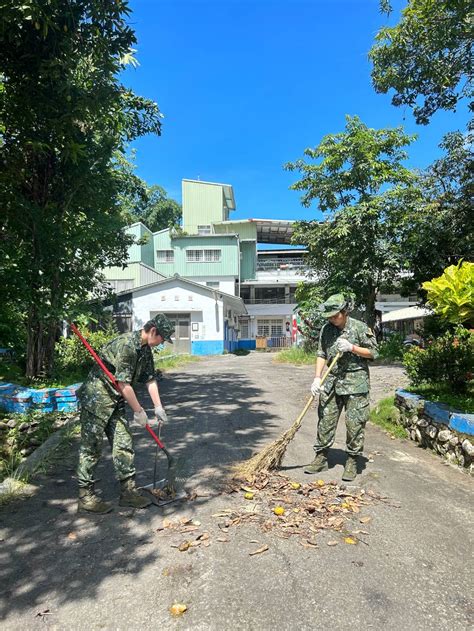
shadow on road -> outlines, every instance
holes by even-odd
[[[152,523],[163,509],[154,508],[136,512],[116,506],[114,512],[105,516],[77,515],[76,510],[77,489],[75,480],[78,440],[70,451],[48,476],[41,475],[33,482],[39,489],[31,499],[15,502],[0,510],[1,533],[0,576],[2,595],[1,617],[33,607],[39,612],[49,608],[48,603],[53,598],[59,605],[88,598],[99,598],[101,583],[116,573],[132,577],[159,559],[160,551],[152,529]],[[257,445],[265,443],[277,423],[272,422],[276,417],[269,414],[269,401],[264,399],[262,391],[243,374],[197,375],[183,373],[167,376],[159,385],[170,421],[161,435],[172,455],[184,457],[194,479],[217,492],[231,464],[251,456]],[[155,445],[143,430],[134,427],[138,484],[152,482]],[[103,458],[97,469],[98,486],[105,497],[116,500],[118,492],[108,446],[104,440]],[[196,508],[207,500],[200,496],[196,501],[186,505]],[[166,470],[166,458],[160,454],[160,474]],[[166,514],[172,514],[177,508],[167,507]],[[142,392],[142,402],[147,400]]]

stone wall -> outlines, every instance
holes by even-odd
[[[454,410],[443,404],[426,401],[420,396],[398,388],[395,395],[395,404],[399,412],[398,423],[408,431],[411,439],[416,441],[423,447],[432,449],[452,463],[456,464],[466,469],[472,474],[474,473],[474,414],[468,414]]]

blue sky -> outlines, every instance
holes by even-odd
[[[316,146],[325,134],[343,131],[346,114],[357,115],[369,126],[377,128],[403,125],[408,132],[418,134],[419,138],[409,149],[409,165],[422,168],[439,156],[438,142],[446,131],[465,128],[467,113],[437,113],[428,127],[417,126],[409,109],[392,107],[390,95],[377,95],[372,88],[367,54],[381,25],[396,23],[405,1],[393,1],[394,11],[390,19],[380,14],[377,0],[131,0],[132,15],[130,22],[138,37],[137,54],[140,67],[125,71],[123,82],[139,94],[157,101],[164,115],[162,137],[148,136],[135,142],[137,171],[148,183],[162,185],[171,197],[181,201],[181,178],[187,178],[228,183],[234,186],[237,209],[230,218],[314,219],[322,217],[317,208],[304,209],[300,204],[298,193],[288,189],[298,174],[284,171],[281,165],[301,157],[305,148]]]

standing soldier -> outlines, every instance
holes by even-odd
[[[112,504],[101,500],[94,491],[94,471],[101,454],[104,432],[111,446],[114,468],[121,487],[119,505],[145,509],[151,502],[140,495],[135,485],[134,451],[131,432],[126,416],[125,402],[132,408],[134,421],[143,426],[152,422],[166,423],[167,419],[166,413],[162,405],[155,376],[152,348],[166,341],[170,342],[174,327],[166,316],[160,314],[147,322],[141,330],[120,335],[104,346],[100,354],[105,365],[118,381],[122,394],[118,393],[99,366],[94,366],[88,376],[81,394],[81,442],[78,469],[79,496],[78,510],[102,514],[112,510]],[[154,406],[154,418],[150,420],[138,400],[134,388],[137,383],[145,383]]]
[[[365,426],[369,416],[369,375],[368,360],[373,360],[378,356],[376,340],[374,334],[366,324],[348,316],[350,310],[349,301],[341,294],[333,294],[320,307],[321,315],[329,321],[321,328],[317,357],[315,378],[311,386],[313,396],[319,395],[317,438],[314,447],[316,455],[312,463],[305,469],[305,473],[316,473],[328,469],[327,454],[335,439],[336,428],[341,412],[345,408],[347,436],[346,445],[347,457],[342,480],[351,481],[356,477],[358,457],[363,452]],[[335,367],[321,388],[321,377],[325,364],[331,362],[338,352],[342,354]]]

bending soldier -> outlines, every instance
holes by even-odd
[[[305,469],[305,473],[316,473],[328,469],[327,457],[329,448],[333,445],[338,421],[343,409],[345,409],[347,436],[347,457],[342,480],[351,481],[357,476],[358,457],[363,452],[365,427],[369,414],[369,375],[368,360],[374,359],[378,356],[376,340],[372,331],[365,323],[349,317],[349,301],[341,294],[333,294],[320,307],[321,315],[329,321],[321,328],[317,357],[315,378],[311,386],[313,396],[319,395],[317,438],[314,447],[316,455],[312,463]],[[326,363],[330,363],[339,351],[343,354],[321,388],[321,376]]]
[[[143,426],[154,421],[164,423],[168,420],[162,404],[155,376],[152,348],[166,341],[170,342],[174,327],[166,316],[160,314],[146,323],[142,329],[134,332],[122,334],[104,346],[100,355],[106,366],[118,381],[122,391],[122,396],[117,392],[101,369],[97,366],[93,367],[88,376],[81,394],[81,442],[77,475],[79,486],[78,510],[96,513],[106,513],[112,510],[112,504],[101,500],[94,490],[94,470],[100,458],[104,433],[107,437],[111,446],[114,468],[121,487],[119,505],[145,509],[151,502],[138,493],[135,484],[134,452],[132,436],[126,416],[125,402],[132,408],[134,421]],[[138,382],[146,383],[149,394],[154,406],[155,417],[149,420],[145,411],[138,401],[134,388]]]

